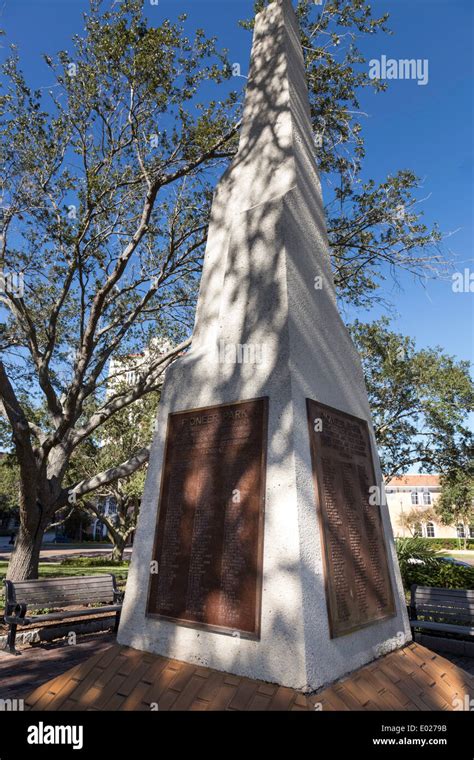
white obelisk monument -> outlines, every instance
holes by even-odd
[[[361,454],[360,424],[365,426],[374,464],[370,493],[384,493],[361,362],[337,308],[330,263],[321,190],[316,161],[303,57],[296,17],[290,0],[275,0],[257,16],[238,154],[218,185],[213,203],[192,348],[168,369],[163,390],[118,637],[120,644],[229,672],[308,690],[333,681],[411,639],[388,511],[384,503],[357,514],[352,505],[353,473],[363,473],[363,466],[349,459],[351,447]],[[172,414],[207,408],[197,421],[212,424],[211,407],[264,398],[267,404],[266,454],[258,636],[248,637],[225,627],[212,629],[149,613],[151,574],[165,573],[162,562],[153,567],[160,508],[172,514],[177,473],[163,497],[167,435]],[[341,434],[338,466],[322,458],[318,470],[319,495],[314,481],[319,440],[330,453],[337,431]],[[318,428],[308,411],[312,402],[323,405],[322,421],[331,428],[324,439],[312,438]],[[163,526],[162,545],[180,539],[180,513]],[[199,587],[198,551],[186,582]],[[350,552],[362,535],[365,548],[354,558]],[[195,505],[189,488],[189,507],[205,510],[205,505]],[[169,559],[166,574],[172,579],[174,564]],[[173,606],[173,594],[169,591],[167,604]],[[342,538],[333,532],[339,524]],[[371,573],[379,573],[373,584]]]

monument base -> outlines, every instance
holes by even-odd
[[[327,573],[324,550],[325,542],[319,517],[314,484],[306,399],[313,396],[314,388],[305,386],[295,399],[291,392],[299,389],[289,373],[271,373],[265,365],[243,366],[236,375],[233,367],[211,362],[210,354],[196,355],[189,353],[169,368],[160,405],[156,436],[153,444],[118,638],[121,644],[199,665],[280,684],[305,691],[313,691],[411,640],[400,577],[394,571],[396,556],[390,526],[388,510],[381,509],[381,542],[387,545],[389,582],[394,590],[394,605],[385,618],[363,626],[344,635],[332,636],[327,601]],[[255,561],[262,566],[260,626],[256,636],[248,637],[238,625],[212,629],[184,620],[171,620],[156,614],[152,601],[154,581],[152,564],[155,560],[159,502],[163,505],[168,423],[169,415],[191,409],[218,408],[222,405],[268,398],[268,445],[266,453],[266,481],[263,525],[263,562]],[[362,391],[358,396],[354,392],[352,408],[361,419],[365,412]],[[340,408],[342,399],[327,391],[324,400]],[[245,385],[245,398],[239,396],[242,381]],[[226,505],[232,504],[232,493],[229,489]],[[167,503],[172,505],[174,492],[170,491]],[[176,546],[177,557],[186,553]],[[375,482],[382,483],[379,470]],[[193,502],[208,503],[204,497]],[[189,488],[195,482],[189,474]],[[213,413],[206,415],[212,421]]]

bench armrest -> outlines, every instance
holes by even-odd
[[[19,624],[24,620],[26,615],[27,607],[26,603],[18,603],[14,607],[7,611],[6,609],[4,617],[5,622],[10,624],[14,623]]]

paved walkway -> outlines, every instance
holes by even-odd
[[[41,550],[40,557],[41,562],[53,561],[57,562],[73,556],[86,556],[90,557],[106,555],[110,554],[112,550],[112,544],[88,544],[83,546],[63,544],[60,543],[56,545],[48,545]],[[0,561],[9,561],[13,547],[8,544],[8,538],[4,537],[0,537]],[[131,559],[132,548],[130,547],[125,549],[124,554],[124,559]]]
[[[157,708],[161,711],[175,710],[286,711],[305,711],[319,709],[326,711],[379,710],[428,711],[453,710],[456,698],[464,701],[465,695],[474,696],[474,678],[441,656],[418,644],[413,643],[362,668],[316,695],[307,696],[295,690],[202,667],[124,647],[117,644],[100,651],[61,675],[35,689],[26,699],[25,708],[32,710],[69,710],[148,711]]]
[[[64,642],[24,647],[20,656],[16,656],[0,653],[0,671],[1,699],[15,698],[19,699],[24,698],[36,687],[67,671],[72,667],[109,648],[115,642],[115,635],[109,632],[101,634],[94,634],[81,636],[78,644],[72,646]]]

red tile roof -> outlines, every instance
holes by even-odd
[[[427,487],[430,486],[439,486],[440,482],[440,475],[416,474],[409,474],[393,478],[385,484],[388,486],[394,487],[411,486]]]

